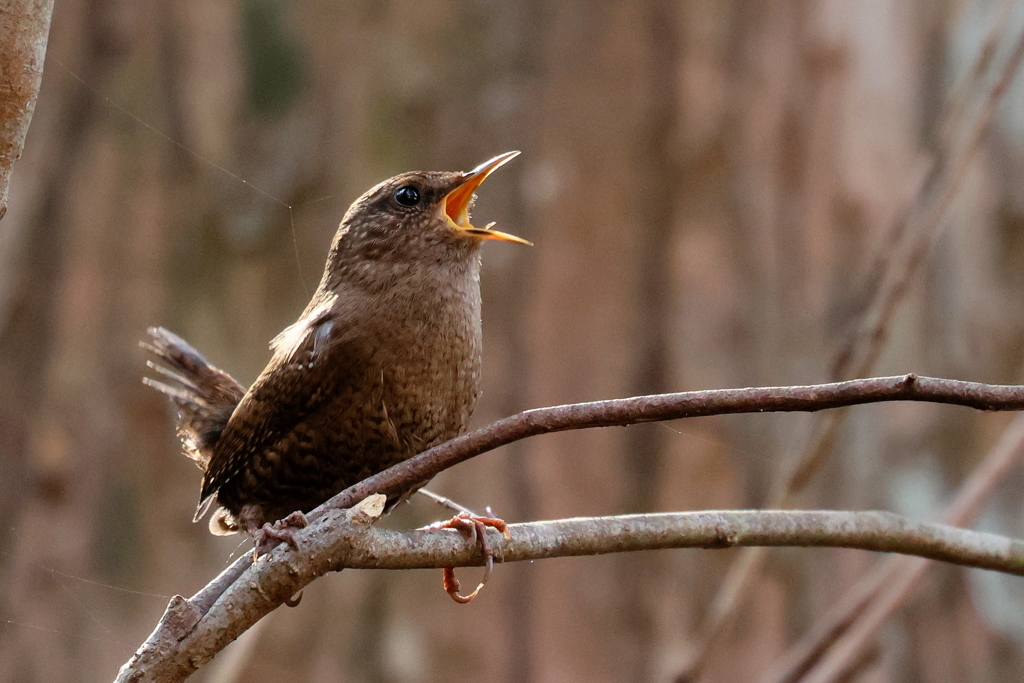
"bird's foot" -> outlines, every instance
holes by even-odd
[[[308,526],[308,521],[302,511],[295,511],[284,518],[275,522],[273,525],[266,523],[252,535],[255,543],[254,552],[254,560],[269,552],[282,543],[286,543],[294,550],[299,550],[299,546],[294,536],[294,531]]]
[[[485,572],[477,587],[470,594],[464,595],[460,593],[460,584],[455,575],[453,566],[444,568],[443,583],[445,590],[454,601],[463,604],[468,603],[477,596],[488,580],[493,568],[494,552],[488,540],[486,530],[488,526],[500,531],[507,540],[511,537],[506,524],[503,520],[493,517],[484,517],[463,511],[447,521],[434,523],[423,528],[428,530],[435,529],[451,528],[467,534],[472,539],[479,544],[481,551],[485,560]]]

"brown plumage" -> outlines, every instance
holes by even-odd
[[[481,356],[479,247],[484,238],[523,242],[520,238],[469,224],[469,210],[475,189],[492,171],[519,153],[510,152],[491,159],[470,172],[412,172],[393,177],[368,191],[349,207],[334,239],[321,282],[302,315],[271,342],[272,358],[248,392],[177,336],[160,328],[150,329],[154,342],[146,345],[163,363],[149,363],[169,381],[145,380],[168,396],[178,408],[178,430],[186,452],[204,470],[197,521],[211,504],[216,507],[209,526],[216,535],[245,530],[251,534],[295,511],[308,511],[347,486],[461,433],[466,427],[477,401]]]

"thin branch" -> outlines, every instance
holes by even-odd
[[[625,426],[641,423],[728,414],[778,412],[812,412],[849,406],[891,401],[913,401],[951,404],[983,410],[1015,411],[1024,410],[1024,386],[986,384],[956,380],[907,375],[855,380],[818,385],[707,390],[635,397],[534,409],[506,418],[446,442],[351,487],[326,503],[327,508],[349,507],[372,493],[399,494],[432,478],[442,471],[482,453],[522,439],[542,434],[597,427]]]
[[[1024,542],[993,535],[934,524],[914,523],[888,512],[789,511],[710,511],[573,519],[510,525],[508,540],[494,531],[492,542],[503,562],[672,548],[699,548],[716,549],[743,546],[841,547],[908,554],[1024,576]],[[299,552],[281,545],[242,575],[203,618],[198,617],[179,596],[173,599],[152,637],[121,670],[117,681],[181,681],[256,622],[320,575],[345,568],[416,569],[482,565],[483,560],[477,543],[450,529],[398,532],[370,526],[384,508],[384,496],[373,496],[352,510],[330,510],[296,536]]]

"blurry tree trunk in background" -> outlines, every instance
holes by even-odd
[[[296,318],[320,274],[329,241],[351,200],[384,177],[408,169],[464,169],[509,148],[525,152],[483,188],[475,215],[537,242],[535,248],[484,247],[485,386],[476,424],[530,407],[656,391],[821,381],[870,289],[869,267],[900,207],[916,192],[936,143],[932,125],[940,102],[963,78],[999,3],[972,2],[524,2],[239,0],[235,3],[68,0],[56,6],[42,95],[0,234],[0,507],[0,682],[108,679],[150,631],[171,593],[191,594],[222,568],[239,544],[190,523],[200,475],[178,452],[163,400],[139,383],[145,361],[135,345],[150,324],[165,324],[246,383],[268,360],[267,341]],[[312,584],[300,608],[271,614],[242,669],[247,681],[664,681],[673,678],[699,639],[697,630],[729,560],[728,554],[674,551],[499,567],[483,595],[467,608],[450,603],[435,572],[344,572]],[[439,477],[433,487],[475,509],[490,506],[510,521],[624,512],[760,506],[786,453],[804,442],[807,417],[771,415],[722,418],[547,436],[474,460]],[[879,369],[1000,382],[1020,381],[1024,326],[1024,126],[1018,82],[949,216],[945,234],[899,313]],[[805,507],[888,508],[916,518],[929,515],[997,436],[1008,417],[935,406],[895,405],[855,410],[831,459],[800,500]],[[1011,680],[1024,666],[1021,583],[943,567],[879,640],[875,680]],[[877,558],[851,551],[773,551],[739,619],[709,662],[708,681],[751,680]],[[1022,472],[985,524],[1020,537]],[[408,528],[445,514],[418,499],[383,523]],[[1005,45],[1024,19],[1009,12]]]
[[[7,212],[10,178],[16,163],[20,159],[40,88],[52,10],[52,0],[42,2],[16,0],[0,6],[0,221]],[[15,468],[11,467],[11,476],[0,479],[0,515],[5,519],[11,519],[16,511],[18,481]],[[14,417],[6,414],[8,407],[6,402],[0,402],[0,425],[9,428],[0,430],[0,449],[7,450],[8,444],[2,435],[15,430],[13,423]],[[12,281],[8,270],[7,276],[0,277],[0,311],[7,302]],[[11,237],[0,237],[0,254],[10,249]],[[5,539],[4,531],[0,531],[0,546]]]

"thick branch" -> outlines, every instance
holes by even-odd
[[[905,554],[1024,576],[1024,542],[996,535],[929,523],[913,523],[890,512],[808,511],[760,511],[740,510],[687,512],[581,518],[509,525],[509,540],[494,531],[496,552],[503,562],[530,561],[558,557],[580,556],[675,548],[717,549],[744,546],[839,547]],[[448,529],[402,532],[348,525],[332,540],[329,528],[323,527],[323,547],[343,568],[420,569],[454,566],[480,566],[484,562],[477,544]]]
[[[844,547],[907,554],[1024,576],[1024,542],[937,524],[913,523],[887,512],[785,511],[711,511],[574,519],[511,525],[509,540],[493,531],[492,544],[504,562],[670,548],[724,548],[742,546]],[[315,523],[296,535],[301,549],[296,553],[283,545],[241,575],[202,618],[189,609],[187,601],[175,597],[152,637],[120,673],[118,681],[180,681],[284,601],[322,574],[343,568],[409,569],[480,565],[484,562],[477,544],[450,529],[397,532],[370,527],[372,516],[359,517],[360,505],[355,516],[343,510],[329,510]],[[376,505],[376,515],[384,507],[382,498]]]

